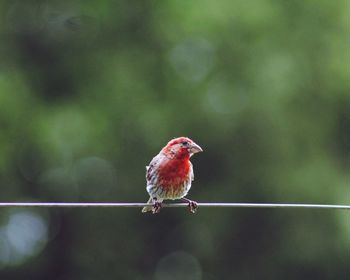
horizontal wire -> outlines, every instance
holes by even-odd
[[[321,204],[308,204],[286,203],[197,203],[198,207],[225,208],[289,208],[324,209],[335,209],[350,210],[350,205],[343,205]],[[139,207],[152,206],[152,204],[142,203],[112,203],[84,202],[0,202],[0,207],[65,207],[69,208],[78,207],[82,208],[85,207],[98,207],[102,208],[115,207],[121,207],[128,208],[132,207],[136,208]],[[163,207],[186,207],[189,205],[186,203],[163,203]]]

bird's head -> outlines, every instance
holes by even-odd
[[[170,140],[168,143],[163,149],[163,152],[170,155],[180,159],[180,158],[184,158],[189,157],[196,153],[201,152],[203,151],[201,147],[193,141],[190,139],[186,137],[181,137]]]

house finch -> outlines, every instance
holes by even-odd
[[[181,199],[186,202],[188,202],[189,208],[193,214],[196,210],[197,206],[196,202],[190,200],[185,197],[190,189],[194,177],[192,164],[190,161],[190,157],[195,153],[202,151],[201,147],[195,143],[190,139],[186,137],[179,137],[168,142],[168,144],[161,150],[159,154],[154,157],[146,169],[147,192],[149,193],[150,197],[147,203],[153,203],[153,206],[147,206],[142,209],[142,212],[146,212],[150,211],[154,214],[159,212],[162,206],[162,201],[165,199]]]

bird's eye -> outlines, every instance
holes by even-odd
[[[182,144],[183,146],[187,147],[189,145],[188,141],[183,141]]]

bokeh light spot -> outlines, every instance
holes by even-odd
[[[206,98],[203,99],[205,108],[208,111],[221,116],[226,115],[234,115],[242,111],[246,106],[249,100],[247,94],[246,90],[242,87],[232,85],[227,82],[225,78],[220,77],[213,80],[209,82],[208,87],[206,94]]]
[[[8,222],[0,228],[0,267],[2,266],[19,265],[23,263],[29,258],[39,254],[44,248],[48,240],[48,226],[46,220],[38,213],[31,211],[22,211],[20,212],[14,212],[9,215]]]
[[[170,61],[175,70],[179,76],[186,80],[194,82],[199,82],[205,78],[211,70],[213,66],[214,62],[215,53],[214,48],[211,43],[207,40],[201,38],[197,39],[192,39],[184,41],[180,43],[174,47],[170,54]]]
[[[41,175],[39,183],[40,187],[47,196],[48,193],[56,198],[63,199],[73,199],[77,197],[79,193],[79,190],[73,176],[70,171],[69,167],[59,167],[53,168],[48,170]]]
[[[116,170],[114,168],[111,163],[104,159],[97,157],[93,156],[80,159],[74,166],[74,173],[75,179],[81,192],[80,192],[84,199],[106,199],[106,193],[116,186],[117,182]]]
[[[29,256],[35,254],[47,241],[47,227],[45,222],[42,217],[34,213],[30,212],[22,212],[11,215],[9,222],[6,228],[7,237],[12,247],[16,249],[18,253],[24,256]]]
[[[180,279],[183,280],[198,280],[202,279],[202,270],[200,264],[197,259],[193,256],[185,252],[181,251],[177,251],[170,254],[162,258],[159,262],[156,269],[155,276],[155,280],[176,280]]]

